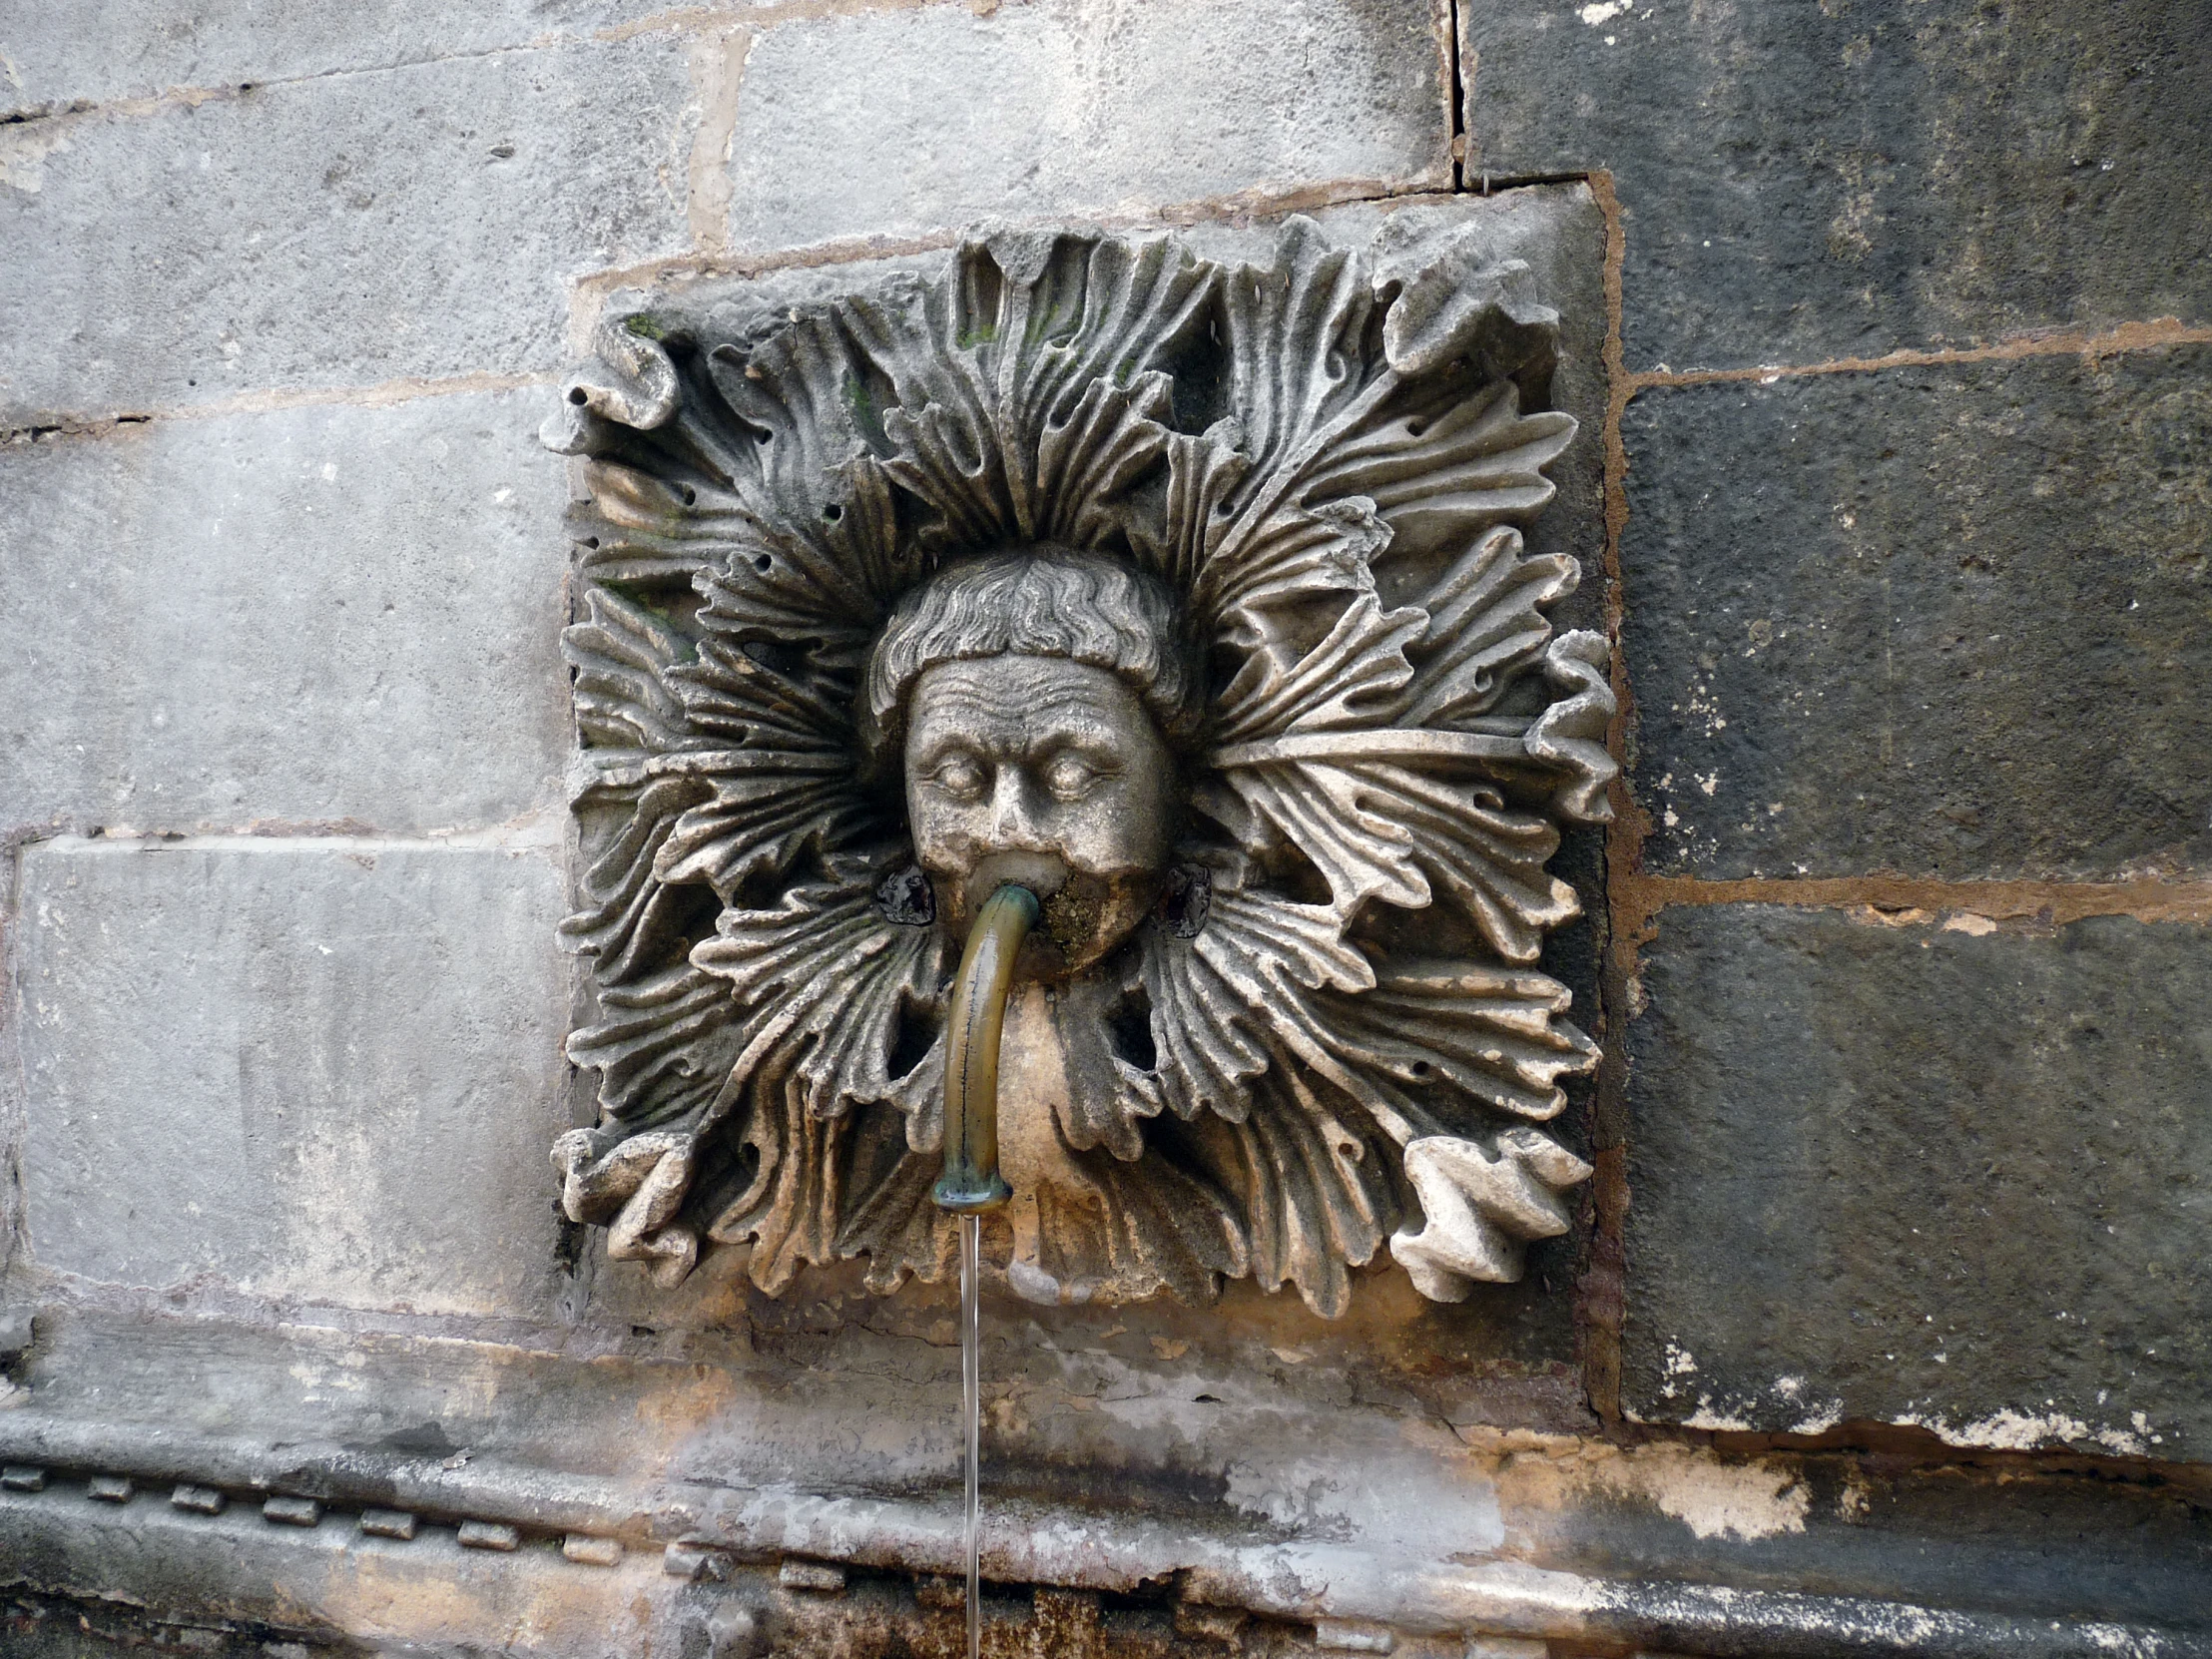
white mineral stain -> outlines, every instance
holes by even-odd
[[[1942,930],[1959,932],[1977,937],[1997,931],[1997,923],[1989,917],[1974,912],[1959,912],[1947,915],[1942,924]]]
[[[1669,1447],[1661,1468],[1653,1469],[1653,1498],[1662,1511],[1686,1524],[1701,1540],[1724,1535],[1747,1541],[1805,1530],[1812,1495],[1793,1471],[1761,1462],[1727,1463],[1684,1447]]]
[[[1632,10],[1631,0],[1600,0],[1600,3],[1586,4],[1579,9],[1578,16],[1585,25],[1595,27]]]
[[[43,161],[55,152],[69,148],[67,136],[68,123],[57,118],[38,122],[13,123],[0,128],[0,186],[28,194],[37,194],[43,186]]]
[[[1707,1398],[1701,1395],[1697,1410],[1683,1420],[1683,1426],[1710,1431],[1751,1431],[1755,1426],[1749,1419],[1715,1410]]]
[[[2142,1429],[2147,1427],[2147,1420],[2138,1420],[2136,1433],[2116,1428],[2092,1428],[2084,1420],[2061,1411],[2025,1412],[2007,1406],[1958,1426],[1942,1418],[1910,1412],[1894,1420],[1904,1425],[1927,1428],[1946,1443],[1954,1446],[2027,1451],[2058,1443],[2090,1441],[2120,1455],[2147,1455]]]

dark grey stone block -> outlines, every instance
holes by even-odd
[[[2166,1459],[2203,1459],[2212,1443],[2212,1281],[2201,1270],[2212,1196],[2212,941],[2200,927],[2099,916],[2053,930],[1968,932],[1764,905],[1666,909],[1641,964],[1644,1009],[1630,1030],[1632,1123],[1623,1406],[1643,1420],[1806,1433],[1860,1418],[1926,1426],[1955,1444],[2025,1449],[2049,1444]]]
[[[1629,518],[1623,541],[1624,649],[1638,711],[1632,777],[1653,823],[1644,865],[1655,872],[1720,877],[1892,871],[1933,876],[2086,875],[2212,867],[2212,347],[2190,345],[2089,361],[2069,356],[1662,389],[1640,394],[1628,408]]]
[[[1907,7],[1844,3],[1712,6],[1498,0],[1459,8],[1471,180],[1611,169],[1626,219],[1625,337],[1630,365],[1712,366],[1814,361],[2057,325],[2096,327],[2127,319],[2212,317],[2212,9],[2162,0],[2082,6],[2063,0],[1936,0]]]

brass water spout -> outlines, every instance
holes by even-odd
[[[1039,899],[1028,887],[1010,882],[998,886],[979,908],[969,932],[954,989],[949,1016],[943,1096],[943,1168],[931,1192],[935,1203],[949,1212],[976,1214],[1003,1206],[1012,1196],[998,1169],[997,1088],[1000,1043],[1005,1007],[1018,952],[1040,913]]]

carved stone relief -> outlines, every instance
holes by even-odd
[[[577,522],[580,620],[567,634],[580,735],[581,907],[563,933],[589,959],[599,1012],[569,1047],[599,1078],[601,1122],[556,1144],[567,1212],[673,1286],[711,1245],[748,1247],[751,1279],[774,1295],[805,1265],[864,1256],[875,1288],[953,1271],[953,1223],[929,1201],[941,1136],[944,1001],[968,914],[998,880],[1022,880],[1044,899],[1007,1013],[999,1134],[1013,1204],[987,1219],[986,1255],[1015,1291],[1045,1300],[1209,1299],[1226,1276],[1295,1287],[1324,1316],[1346,1310],[1352,1269],[1387,1249],[1425,1296],[1448,1301],[1521,1274],[1523,1242],[1567,1230],[1563,1194],[1590,1170],[1542,1129],[1597,1050],[1567,1019],[1568,990],[1533,967],[1544,933],[1578,912],[1572,890],[1545,870],[1563,823],[1606,819],[1607,646],[1596,634],[1555,634],[1544,613],[1578,581],[1573,559],[1524,553],[1520,531],[1553,495],[1543,469],[1575,436],[1568,415],[1522,408],[1548,382],[1557,317],[1464,241],[1390,280],[1293,220],[1264,264],[1215,264],[1171,240],[1000,234],[960,247],[944,272],[710,327],[647,307],[610,313],[546,436],[585,461]]]

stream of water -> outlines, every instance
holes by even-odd
[[[965,1546],[967,1659],[979,1659],[980,1641],[979,1520],[979,1425],[980,1401],[979,1305],[979,1251],[980,1217],[972,1213],[960,1216],[962,1388],[965,1435]]]

